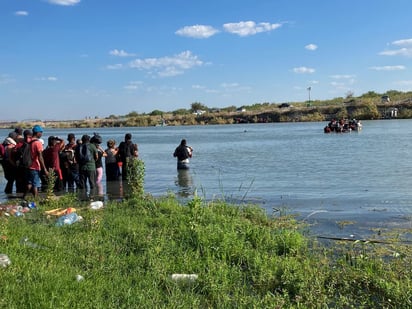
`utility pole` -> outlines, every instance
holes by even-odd
[[[310,86],[306,89],[308,90],[308,95],[309,97],[308,102],[308,106],[310,106],[311,102],[310,104],[311,100],[311,96],[310,95],[311,91],[311,87]]]

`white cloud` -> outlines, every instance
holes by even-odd
[[[400,46],[408,46],[397,49],[386,50],[379,53],[379,55],[388,56],[399,56],[412,57],[412,46],[412,38],[408,38],[410,39],[405,39],[397,40],[392,42],[391,45]]]
[[[239,84],[237,83],[223,83],[222,82],[221,87],[228,89],[229,88],[234,88],[239,87]]]
[[[192,85],[192,89],[202,89],[200,90],[205,89],[206,89],[206,87],[201,85],[195,84],[197,85]]]
[[[130,90],[136,90],[141,88],[143,84],[143,82],[139,81],[130,81],[128,85],[124,86],[125,89]]]
[[[317,45],[313,44],[309,44],[305,46],[305,49],[313,51],[317,49],[318,47]]]
[[[123,68],[123,64],[112,64],[114,65],[109,65],[105,67],[109,70],[118,70]]]
[[[220,92],[214,89],[207,88],[206,86],[195,84],[197,85],[192,85],[192,89],[198,90],[202,91],[206,93],[211,93],[215,94]]]
[[[331,75],[330,77],[334,79],[352,79],[356,77],[355,75],[342,74],[342,75],[340,74],[336,74],[338,75]]]
[[[331,82],[330,84],[335,87],[337,87],[341,88],[345,86],[345,83],[341,82]]]
[[[15,79],[6,74],[2,74],[1,76],[0,74],[0,84],[7,84],[15,81]]]
[[[223,88],[224,93],[234,93],[239,92],[250,91],[250,87],[248,86],[243,86],[238,83],[234,82],[235,83],[222,83],[220,84],[221,88]]]
[[[310,74],[315,72],[315,69],[302,66],[303,67],[299,67],[293,68],[293,72],[301,74],[305,74],[308,73]]]
[[[49,81],[53,82],[58,80],[57,77],[51,76],[47,77],[44,77],[36,78],[36,80],[41,81]]]
[[[115,49],[110,51],[109,50],[109,54],[114,56],[123,57],[131,57],[135,56],[135,54],[129,53],[125,52],[127,51]]]
[[[350,87],[348,86],[352,86],[354,85],[356,81],[355,76],[356,78],[356,75],[344,74],[338,74],[329,76],[331,78],[337,81],[334,81],[330,82],[330,85],[334,87],[338,90],[350,90]]]
[[[81,0],[48,0],[46,1],[52,4],[60,5],[65,6],[72,6],[77,4],[80,3]]]
[[[224,30],[227,32],[241,36],[248,36],[263,32],[268,32],[276,29],[282,26],[278,23],[276,24],[272,24],[265,22],[259,23],[257,24],[253,21],[240,21],[242,22],[234,23],[227,23],[223,25]]]
[[[394,50],[390,50],[384,51],[379,53],[379,55],[390,56],[401,56],[412,57],[412,48],[400,48],[402,49]]]
[[[14,14],[17,16],[27,16],[30,14],[26,11],[16,11]]]
[[[154,73],[162,77],[166,77],[179,75],[184,73],[184,71],[192,68],[198,66],[202,66],[203,62],[199,60],[197,56],[193,55],[190,51],[185,51],[181,53],[173,56],[169,56],[158,58],[153,58],[137,59],[129,63],[129,67],[147,71],[150,73]]]
[[[202,39],[203,38],[208,38],[214,35],[220,31],[216,29],[211,26],[203,25],[194,25],[192,26],[186,26],[176,31],[175,34],[182,36]]]
[[[405,70],[406,68],[405,66],[401,65],[397,65],[395,66],[376,66],[370,67],[371,70],[382,71],[390,71],[401,70]]]
[[[412,38],[410,39],[405,39],[394,41],[391,43],[394,45],[401,46],[408,45],[412,45]]]

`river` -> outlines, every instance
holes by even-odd
[[[238,204],[251,203],[260,205],[271,214],[290,213],[313,225],[312,229],[320,233],[326,230],[335,235],[366,234],[373,226],[382,229],[400,227],[411,228],[412,202],[411,154],[412,150],[412,120],[378,120],[363,122],[363,131],[340,134],[323,134],[324,122],[255,124],[195,126],[178,126],[89,129],[45,129],[43,136],[46,141],[49,135],[57,135],[66,138],[68,133],[75,133],[77,138],[86,133],[91,135],[96,131],[102,136],[105,146],[107,139],[114,138],[118,143],[123,140],[125,133],[132,133],[134,142],[138,143],[140,156],[145,164],[145,192],[157,196],[173,193],[182,200],[193,197],[195,193],[206,200],[223,199]],[[179,174],[176,169],[176,162],[172,154],[183,137],[194,150],[190,172]],[[0,201],[8,198],[3,194],[5,182],[1,173],[0,188]],[[0,137],[5,138],[10,130],[0,130]],[[348,222],[345,228],[338,222]],[[109,189],[104,185],[103,191]]]

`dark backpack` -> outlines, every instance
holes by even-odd
[[[78,155],[79,163],[84,164],[92,160],[92,155],[90,150],[87,144],[83,144],[77,147],[79,148]]]
[[[60,162],[64,163],[66,162],[70,164],[74,164],[76,162],[75,159],[75,151],[71,148],[65,148],[60,154]]]
[[[31,144],[31,141],[30,143],[24,142],[24,143],[21,147],[17,149],[17,156],[16,156],[18,163],[18,165],[25,168],[29,168],[32,164]]]

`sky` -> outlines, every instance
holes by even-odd
[[[303,102],[309,100],[325,100],[350,95],[359,96],[370,91],[384,93],[389,90],[412,91],[412,0],[247,0],[210,0],[206,1],[174,0],[0,0],[0,121],[47,120],[67,120],[126,115],[131,112],[148,113],[157,110],[166,112],[190,108],[192,103],[199,102],[210,108],[251,105],[261,103]]]

